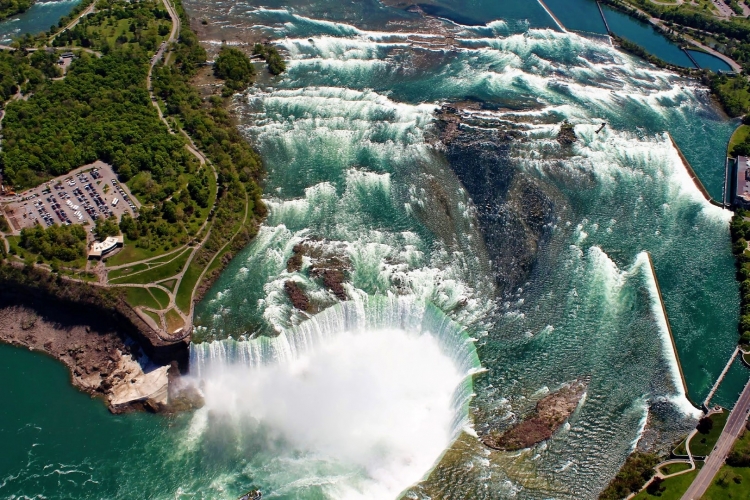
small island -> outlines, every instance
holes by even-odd
[[[483,438],[483,443],[490,448],[502,451],[514,451],[529,448],[551,438],[576,409],[585,395],[589,380],[583,379],[578,379],[539,400],[532,414],[501,434],[491,433]]]

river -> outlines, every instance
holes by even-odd
[[[185,3],[193,18],[205,20],[209,46],[269,38],[289,57],[288,72],[233,98],[241,129],[262,153],[268,172],[265,191],[270,212],[256,239],[233,261],[198,308],[190,366],[206,392],[206,408],[171,419],[148,415],[108,416],[101,405],[67,387],[63,369],[50,360],[3,346],[0,351],[4,380],[0,435],[15,452],[0,463],[0,495],[131,499],[136,491],[154,498],[231,498],[258,486],[267,498],[571,498],[595,498],[624,462],[648,421],[647,440],[668,443],[694,424],[697,412],[690,402],[704,398],[736,344],[739,300],[728,233],[729,213],[707,203],[690,179],[666,133],[671,134],[714,197],[721,198],[724,176],[724,152],[733,127],[712,104],[704,88],[614,49],[606,38],[561,32],[538,3],[430,2],[419,13],[370,1],[342,4],[318,1],[202,2]],[[475,436],[506,428],[547,393],[577,378],[589,379],[587,395],[568,423],[549,442],[521,454],[490,453]],[[734,368],[713,401],[731,407],[748,374]],[[685,394],[658,299],[654,278],[660,283],[687,385]],[[563,118],[574,124],[579,141],[566,148],[554,139]],[[295,310],[286,294],[291,281],[309,297],[309,311]]]

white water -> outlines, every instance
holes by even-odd
[[[457,325],[435,310],[408,299],[387,299],[337,305],[279,337],[241,341],[227,340],[191,346],[191,366],[205,394],[206,406],[195,415],[186,442],[196,443],[209,426],[220,426],[237,440],[248,433],[258,436],[283,457],[275,472],[287,470],[289,479],[300,477],[284,460],[304,457],[306,466],[323,461],[327,466],[307,477],[308,487],[320,488],[329,498],[391,498],[423,477],[458,435],[469,426],[467,409],[472,386],[470,377],[479,367],[473,345]]]

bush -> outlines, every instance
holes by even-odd
[[[635,452],[629,456],[621,469],[615,477],[600,495],[598,500],[620,500],[626,497],[631,493],[639,491],[647,481],[655,474],[654,467],[659,463],[659,459],[656,455],[648,453]]]
[[[85,256],[86,244],[86,232],[82,225],[59,226],[55,225],[45,229],[38,225],[32,228],[25,228],[21,231],[20,246],[25,249],[48,260],[57,259],[65,262],[69,262]]]
[[[235,48],[223,46],[221,49],[214,64],[214,76],[221,79],[225,80],[225,86],[230,89],[236,91],[242,90],[248,86],[252,82],[255,75],[255,69],[249,58],[241,51]]]

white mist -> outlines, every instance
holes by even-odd
[[[214,363],[202,377],[208,413],[230,418],[216,418],[217,425],[232,425],[228,422],[255,420],[271,440],[280,436],[292,452],[340,464],[343,470],[358,470],[357,474],[347,473],[335,478],[295,477],[297,481],[314,482],[319,479],[321,488],[331,498],[396,498],[401,491],[421,479],[455,438],[454,422],[457,410],[453,396],[465,377],[452,359],[444,354],[437,339],[428,333],[410,333],[398,328],[337,333],[298,356],[285,356],[276,362],[252,366],[241,364]],[[300,464],[299,471],[303,476],[306,468]]]

